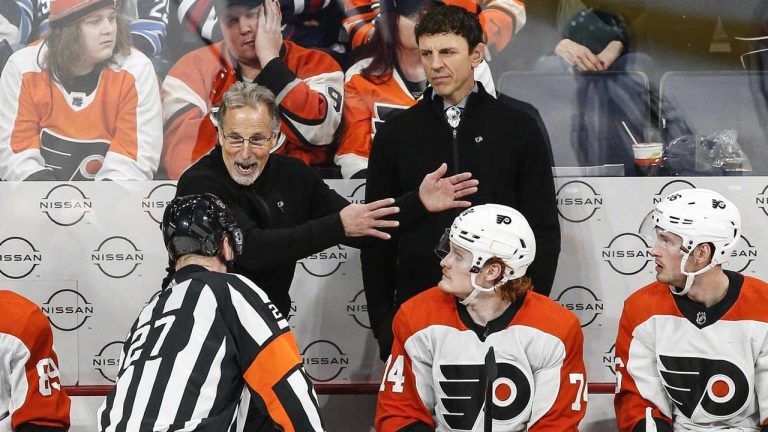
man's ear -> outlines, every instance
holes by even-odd
[[[218,125],[214,127],[216,127],[216,134],[218,142],[218,144],[222,145],[223,147],[224,142],[224,138],[223,131],[222,127]]]
[[[230,261],[234,259],[234,251],[232,245],[231,245],[229,236],[225,235],[222,240],[221,251],[221,255],[225,261]]]
[[[487,281],[493,284],[503,276],[503,266],[497,262],[496,263],[488,264],[484,265],[481,274]]]
[[[708,264],[714,256],[714,251],[711,243],[702,243],[698,245],[697,244],[695,252],[697,259],[705,262]]]
[[[470,55],[473,68],[476,68],[482,61],[484,57],[484,54],[486,47],[485,43],[480,42],[471,50]]]

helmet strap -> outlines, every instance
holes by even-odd
[[[480,293],[490,293],[495,292],[497,288],[507,282],[509,279],[506,275],[502,277],[500,281],[491,287],[486,288],[479,286],[476,282],[476,278],[479,272],[473,272],[470,279],[473,290],[466,298],[460,301],[461,305],[467,306],[471,304]]]
[[[717,264],[713,262],[695,272],[688,272],[684,269],[691,252],[695,249],[695,247],[690,251],[685,253],[681,261],[680,268],[682,274],[686,276],[686,281],[684,286],[680,291],[675,287],[671,285],[669,286],[672,293],[679,296],[686,295],[692,287],[695,277],[706,272]]]

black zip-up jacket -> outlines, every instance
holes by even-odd
[[[230,176],[223,162],[221,146],[217,145],[213,150],[185,171],[178,182],[176,196],[204,193],[213,193],[231,208],[244,234],[243,254],[236,259],[234,272],[246,276],[264,290],[283,315],[288,316],[290,305],[289,289],[292,281],[297,260],[319,252],[342,242],[348,243],[339,213],[349,202],[327,186],[319,176],[299,159],[274,154],[270,155],[264,170],[251,186],[238,185]]]
[[[536,257],[528,272],[533,281],[535,291],[548,296],[553,282],[560,250],[560,232],[553,179],[546,141],[534,118],[522,110],[505,105],[492,97],[478,84],[478,91],[470,94],[455,139],[443,113],[443,100],[429,89],[417,104],[386,122],[376,133],[369,158],[366,201],[371,202],[385,197],[400,196],[407,191],[417,190],[425,174],[434,171],[443,162],[448,164],[448,176],[469,170],[479,182],[479,191],[466,198],[474,205],[493,203],[511,206],[521,212],[531,225],[537,241]],[[364,283],[372,329],[378,339],[382,358],[388,356],[391,343],[391,321],[398,306],[411,297],[437,284],[442,276],[439,260],[433,251],[441,236],[461,210],[448,211],[428,215],[418,199],[400,201],[401,229],[391,232],[393,239],[362,250],[361,257]]]

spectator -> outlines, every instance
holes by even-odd
[[[222,30],[218,23],[218,16],[214,6],[215,0],[136,0],[138,18],[131,23],[131,30],[135,46],[151,57],[160,58],[173,64],[181,57],[194,50],[223,40]],[[284,38],[306,48],[321,47],[329,47],[337,43],[343,12],[336,2],[295,2],[291,0],[280,0],[280,7],[284,26],[282,33]]]
[[[226,273],[227,266],[242,250],[242,233],[229,209],[216,196],[204,194],[175,198],[166,209],[161,226],[164,242],[175,268],[172,283],[143,308],[132,327],[123,347],[117,381],[97,414],[98,430],[144,431],[189,429],[218,431],[244,430],[245,414],[252,403],[258,407],[285,431],[323,431],[313,386],[303,369],[301,358],[288,322],[276,309],[264,291],[244,277]],[[252,400],[248,388],[256,395]]]
[[[446,4],[460,6],[478,15],[489,46],[493,47],[498,51],[502,51],[509,43],[514,35],[522,29],[526,21],[525,5],[519,0],[445,0]],[[346,15],[343,24],[350,36],[352,48],[357,48],[372,41],[377,22],[381,20],[380,13],[385,11],[379,9],[379,3],[371,0],[345,0]],[[413,8],[412,12],[418,10]]]
[[[68,430],[70,423],[70,400],[62,387],[57,356],[53,348],[53,334],[48,320],[38,306],[18,294],[8,291],[0,291],[0,353],[0,410],[0,430],[9,432],[34,431],[63,432]]]
[[[343,178],[365,178],[371,143],[377,128],[392,116],[416,103],[426,88],[427,82],[413,31],[422,9],[429,6],[426,0],[415,0],[397,1],[387,0],[382,3],[383,10],[373,40],[369,47],[373,55],[358,62],[346,73],[344,92],[344,127],[334,162],[340,166]],[[487,64],[484,60],[475,70],[475,78],[480,81],[491,95],[495,94],[494,84]]]
[[[240,81],[256,82],[268,88],[277,96],[280,105],[281,127],[274,150],[281,154],[296,157],[308,164],[323,165],[331,161],[332,151],[330,147],[341,118],[343,99],[343,74],[337,63],[328,55],[319,51],[303,48],[289,41],[283,41],[280,31],[281,13],[277,0],[219,0],[216,4],[225,41],[207,47],[201,48],[185,56],[171,69],[162,86],[162,92],[166,130],[164,142],[163,161],[169,178],[177,179],[186,168],[211,150],[216,143],[216,126],[211,120],[210,114],[218,109],[222,96],[233,83]]]
[[[655,246],[650,250],[656,265],[656,281],[635,292],[624,303],[615,347],[616,357],[617,394],[615,400],[616,415],[620,432],[657,431],[767,431],[768,426],[768,316],[764,306],[768,300],[768,285],[761,280],[723,269],[722,265],[730,259],[740,238],[742,225],[740,212],[734,204],[718,193],[705,189],[686,189],[670,194],[659,202],[641,225],[641,233]]]
[[[652,63],[646,55],[630,52],[631,37],[628,26],[643,11],[630,3],[614,4],[588,0],[584,2],[589,5],[578,11],[562,25],[562,38],[554,48],[553,56],[542,58],[536,66],[537,70],[556,71],[575,70],[579,72],[642,70],[648,70]],[[574,3],[564,0],[560,3]]]
[[[287,316],[290,306],[289,291],[297,261],[342,242],[357,246],[353,238],[367,236],[390,238],[380,229],[397,227],[398,223],[381,219],[398,211],[390,198],[364,204],[352,204],[329,188],[312,169],[296,159],[269,153],[276,143],[279,124],[276,101],[268,89],[252,83],[235,83],[223,97],[215,118],[219,125],[218,145],[183,174],[178,183],[177,196],[208,192],[218,196],[233,209],[245,236],[245,254],[235,261],[234,271],[244,275],[258,284],[269,296],[280,312]],[[452,207],[469,205],[464,201],[454,201],[475,191],[476,183],[463,174],[443,179],[440,172],[428,175],[419,190],[399,200],[416,200],[437,211]]]
[[[48,17],[50,6],[50,0],[5,0],[0,7],[0,40],[6,40],[14,50],[29,43],[38,39],[47,31],[49,23]]]
[[[579,423],[586,413],[586,375],[583,357],[583,334],[577,317],[550,299],[530,291],[531,281],[524,273],[534,259],[536,244],[532,230],[523,216],[510,207],[488,204],[470,208],[457,217],[435,250],[441,257],[442,278],[436,286],[408,300],[398,311],[393,324],[395,340],[379,393],[375,429],[380,432],[470,430],[577,432]]]
[[[138,51],[131,49],[127,24],[119,14],[114,0],[57,0],[51,4],[50,33],[43,41],[17,51],[10,59],[0,78],[0,177],[4,180],[151,180],[159,162],[161,131],[161,108],[157,80],[150,61]]]
[[[483,56],[482,30],[476,16],[459,7],[439,5],[429,10],[417,25],[415,30],[423,65],[431,86],[420,101],[379,128],[372,144],[365,201],[370,202],[389,196],[397,196],[418,186],[419,179],[436,167],[446,162],[450,173],[471,172],[479,181],[479,191],[468,199],[473,204],[498,203],[516,208],[532,222],[539,253],[531,272],[535,291],[547,295],[551,288],[560,249],[560,235],[553,180],[546,146],[536,120],[523,111],[507,106],[493,98],[474,80],[473,69],[479,65]],[[371,325],[380,347],[380,353],[384,358],[390,351],[392,317],[402,302],[435,284],[440,277],[436,260],[429,244],[434,244],[455,217],[455,211],[445,211],[425,216],[423,207],[414,202],[401,204],[400,228],[390,241],[363,250],[361,254],[364,282]],[[408,214],[420,215],[424,218],[408,229]]]

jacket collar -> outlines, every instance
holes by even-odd
[[[480,100],[490,96],[486,91],[481,83],[476,81],[475,84],[475,88],[470,93],[464,101],[465,103],[461,108],[470,108]],[[443,98],[438,94],[434,92],[434,88],[430,86],[426,90],[422,99],[424,101],[429,101],[441,115],[447,105]]]

